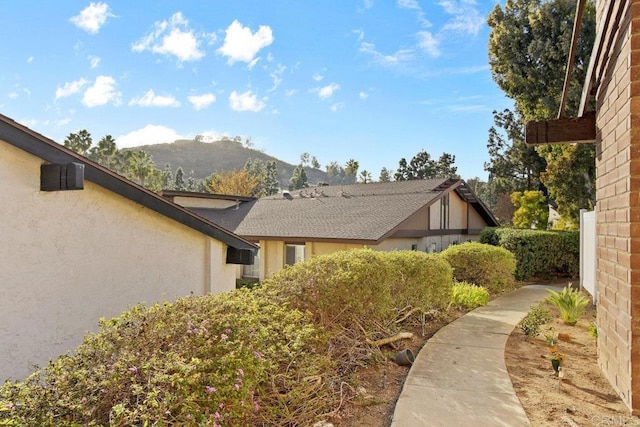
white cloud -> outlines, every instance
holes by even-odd
[[[318,88],[314,89],[314,92],[316,92],[319,98],[323,100],[330,98],[336,91],[340,89],[340,85],[334,82],[330,83],[330,84],[323,87]]]
[[[460,32],[474,35],[475,36],[485,24],[486,20],[477,9],[474,1],[441,0],[438,4],[442,7],[447,14],[453,15],[452,20],[448,22],[443,26],[442,31]]]
[[[34,59],[34,57],[33,56],[29,56],[27,60],[27,63],[32,63]]]
[[[13,91],[11,92],[7,95],[10,99],[16,99],[20,96],[19,95],[17,92]]]
[[[359,92],[359,98],[363,100],[367,99],[369,96],[369,94],[363,91]]]
[[[422,31],[417,34],[419,47],[428,54],[434,57],[440,56],[439,44],[439,40],[434,37],[430,32],[426,31]]]
[[[228,58],[228,63],[232,64],[236,62],[244,62],[253,66],[256,62],[255,57],[261,49],[270,45],[274,40],[271,28],[268,26],[260,26],[256,32],[252,33],[250,27],[243,27],[239,21],[234,20],[227,29],[223,46],[217,51]]]
[[[286,66],[280,64],[270,73],[270,77],[271,77],[273,81],[273,85],[271,88],[266,91],[268,92],[272,92],[276,90],[280,85],[282,82],[282,75],[286,69]]]
[[[412,9],[421,10],[421,9],[417,1],[418,0],[398,0],[397,3],[399,7],[408,9]]]
[[[115,105],[119,105],[121,101],[121,93],[116,90],[117,82],[110,76],[104,76],[102,75],[97,77],[93,85],[87,88],[83,97],[82,102],[85,106],[90,107],[101,106],[111,102]]]
[[[417,18],[423,27],[429,27],[432,25],[425,17],[424,11],[419,4],[417,0],[397,0],[398,7],[405,9],[408,9],[416,11]]]
[[[156,95],[154,91],[150,88],[142,97],[132,98],[129,102],[129,106],[154,107],[178,107],[182,104],[172,96],[168,96]]]
[[[75,81],[70,82],[66,82],[63,86],[56,89],[55,96],[56,100],[60,98],[69,96],[78,93],[88,82],[86,79],[82,78]]]
[[[266,104],[261,100],[259,100],[255,94],[253,94],[251,90],[245,92],[240,94],[235,91],[232,92],[229,97],[230,104],[230,108],[235,111],[248,111],[257,112],[263,109]]]
[[[374,61],[381,65],[388,66],[395,66],[413,59],[413,51],[409,49],[403,49],[399,50],[393,54],[389,55],[380,53],[375,49],[375,45],[371,43],[367,42],[361,42],[360,46],[359,51],[370,55],[373,57]]]
[[[89,59],[90,63],[90,67],[91,69],[95,69],[99,64],[101,60],[101,58],[93,55],[89,55],[87,58]]]
[[[204,93],[206,94],[188,96],[188,99],[195,109],[195,110],[199,110],[203,109],[207,107],[211,104],[216,101],[215,95],[211,93]]]
[[[336,112],[344,108],[344,103],[340,102],[340,103],[331,104],[330,109],[332,112]]]
[[[173,142],[180,139],[185,139],[185,137],[179,134],[173,129],[164,126],[147,124],[145,127],[117,137],[116,141],[118,148],[124,148],[150,144],[167,143]]]
[[[111,12],[107,3],[100,2],[96,3],[91,2],[90,4],[77,15],[70,18],[69,20],[78,27],[92,34],[97,34],[102,26],[104,25],[109,17],[116,17]]]
[[[285,96],[289,97],[292,96],[297,93],[297,90],[295,89],[290,89],[286,91],[285,92]]]
[[[168,20],[158,21],[154,23],[154,29],[144,37],[132,45],[132,50],[136,52],[141,52],[147,50],[156,53],[175,56],[181,62],[200,60],[206,54],[200,48],[200,42],[199,37],[205,41],[210,39],[210,35],[206,34],[196,35],[193,30],[189,28],[187,19],[183,16],[181,12],[177,12]]]
[[[318,73],[314,73],[312,76],[312,79],[317,82],[318,82],[324,79],[324,76]]]

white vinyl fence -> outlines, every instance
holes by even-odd
[[[595,211],[588,211],[584,209],[580,211],[580,286],[592,295],[594,304],[597,300],[596,278],[597,264],[597,254],[596,217]]]

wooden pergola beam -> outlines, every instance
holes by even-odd
[[[531,121],[526,124],[525,140],[528,145],[555,144],[570,143],[594,143],[596,140],[596,126],[594,113],[587,113],[583,116],[578,118],[562,118],[550,120],[538,121]]]

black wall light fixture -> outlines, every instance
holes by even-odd
[[[55,191],[76,190],[80,190],[84,189],[84,164],[74,162],[65,164],[45,164],[41,165],[41,170],[40,191]]]

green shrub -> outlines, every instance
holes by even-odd
[[[450,263],[454,270],[454,278],[458,281],[467,281],[486,288],[492,294],[513,288],[515,282],[514,275],[516,264],[515,257],[508,251],[502,248],[476,242],[468,242],[463,244],[450,246],[440,254]]]
[[[20,383],[6,382],[0,392],[0,425],[188,425],[277,425],[283,423],[283,414],[298,411],[306,417],[303,423],[311,423],[317,415],[328,410],[331,399],[309,399],[318,395],[328,396],[327,390],[312,387],[298,379],[326,372],[329,361],[317,352],[324,341],[323,335],[309,322],[309,316],[297,310],[275,304],[256,291],[241,290],[217,296],[183,298],[172,304],[155,305],[151,307],[136,306],[114,319],[101,321],[100,332],[88,336],[73,356],[62,356]]]
[[[489,298],[489,293],[485,288],[465,282],[454,283],[452,288],[451,299],[451,306],[468,309],[473,309],[477,307],[487,305]]]
[[[532,306],[530,310],[520,324],[520,328],[524,334],[531,338],[535,337],[539,334],[539,330],[542,325],[548,323],[551,318],[550,311],[539,304],[536,306]]]
[[[517,260],[517,266],[515,275],[517,280],[528,280],[534,277],[551,277],[555,276],[570,277],[576,277],[579,273],[579,231],[551,231],[500,228],[486,231],[483,235],[486,242],[497,242],[497,245],[507,249],[515,255]]]
[[[480,238],[480,243],[488,244],[495,246],[499,246],[499,238],[496,231],[499,227],[486,227],[481,231]]]
[[[330,337],[326,352],[341,365],[337,368],[342,372],[348,372],[380,355],[379,349],[370,342],[399,332],[403,324],[395,322],[403,317],[412,309],[416,309],[416,313],[432,308],[445,308],[449,301],[452,284],[452,270],[448,263],[437,256],[413,251],[381,252],[368,249],[355,249],[315,257],[281,270],[273,278],[263,282],[262,287],[272,300],[299,310],[311,313],[315,323],[329,333]]]
[[[563,288],[561,292],[557,292],[549,289],[547,290],[550,294],[545,300],[555,307],[559,310],[560,317],[565,324],[573,326],[584,312],[590,300],[584,296],[579,290],[571,287],[571,283],[569,285]]]
[[[450,300],[451,290],[453,283],[453,270],[448,262],[438,255],[415,251],[395,251],[383,253],[383,257],[388,265],[388,280],[391,286],[390,290],[395,309],[409,306],[413,308],[419,307],[425,309],[442,308],[447,306]]]

